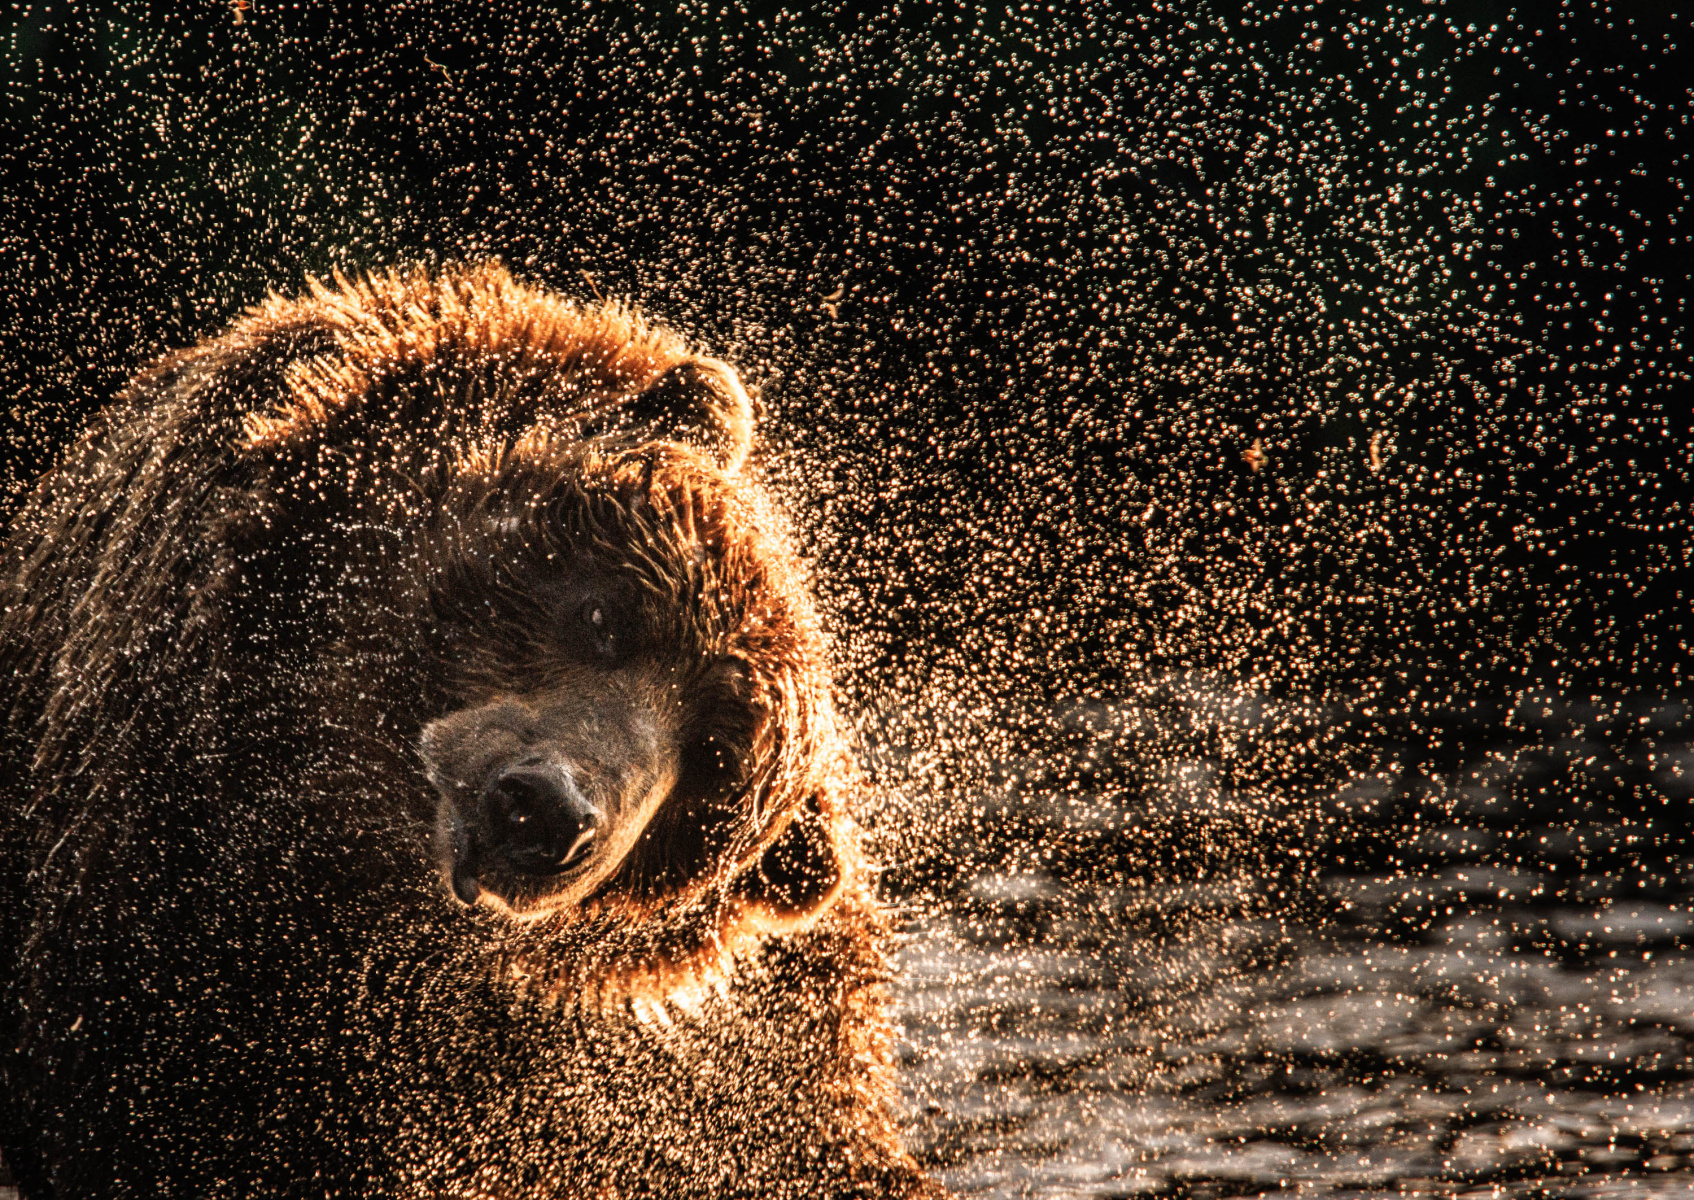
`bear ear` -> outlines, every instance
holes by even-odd
[[[852,853],[846,841],[847,830],[823,816],[813,804],[805,805],[787,828],[737,881],[733,892],[761,914],[766,925],[777,932],[799,928],[830,906],[840,893],[851,870]]]
[[[743,464],[753,444],[754,407],[735,370],[719,360],[701,357],[677,364],[625,404],[619,424],[664,439],[691,445],[707,452],[727,474],[735,474]]]

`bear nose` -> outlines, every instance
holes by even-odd
[[[584,798],[568,772],[555,765],[522,764],[505,769],[489,783],[484,799],[490,849],[520,874],[547,875],[561,872],[588,855],[603,819],[600,812]]]

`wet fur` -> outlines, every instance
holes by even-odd
[[[933,1193],[898,1145],[888,1112],[887,937],[851,825],[852,772],[831,708],[823,644],[776,513],[744,472],[752,409],[733,372],[616,306],[580,307],[485,266],[316,285],[301,299],[271,298],[221,335],[144,371],[43,481],[13,524],[0,577],[0,677],[15,682],[0,732],[0,1145],[26,1196],[879,1196]],[[676,670],[689,715],[676,726],[737,760],[729,777],[657,812],[616,876],[584,903],[526,919],[449,896],[435,860],[439,796],[419,747],[425,726],[508,693],[523,696],[576,670],[549,639],[549,573],[588,561],[637,587],[654,634],[700,652]]]

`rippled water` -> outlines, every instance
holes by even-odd
[[[1694,855],[1679,853],[1682,808],[1694,783],[1694,730],[1681,707],[1623,705],[1605,733],[1574,737],[1574,725],[1539,730],[1471,730],[1469,748],[1482,754],[1444,777],[1357,782],[1335,797],[1337,808],[1374,802],[1382,831],[1424,795],[1468,795],[1447,826],[1405,826],[1405,846],[1332,845],[1301,888],[1238,878],[1192,886],[1153,881],[1111,888],[1064,871],[982,869],[960,881],[942,909],[914,913],[902,961],[901,1006],[914,1148],[962,1194],[993,1196],[1237,1195],[1290,1189],[1323,1194],[1381,1191],[1515,1195],[1687,1194],[1694,1183]],[[1639,812],[1584,823],[1569,812],[1608,786],[1651,799]],[[1647,822],[1671,814],[1660,854]],[[1095,848],[1109,862],[1118,835],[1102,833]],[[1522,804],[1514,789],[1557,800]]]

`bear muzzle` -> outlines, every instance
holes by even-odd
[[[497,769],[475,802],[447,815],[451,889],[462,902],[475,903],[485,886],[485,879],[510,880],[520,886],[545,884],[587,865],[606,824],[605,814],[585,797],[568,767],[553,761],[529,759]]]
[[[579,863],[586,856],[605,816],[584,798],[570,774],[558,764],[517,765],[500,772],[487,788],[482,799],[484,822],[490,834],[491,852],[501,857],[510,869],[521,875],[556,875]]]

